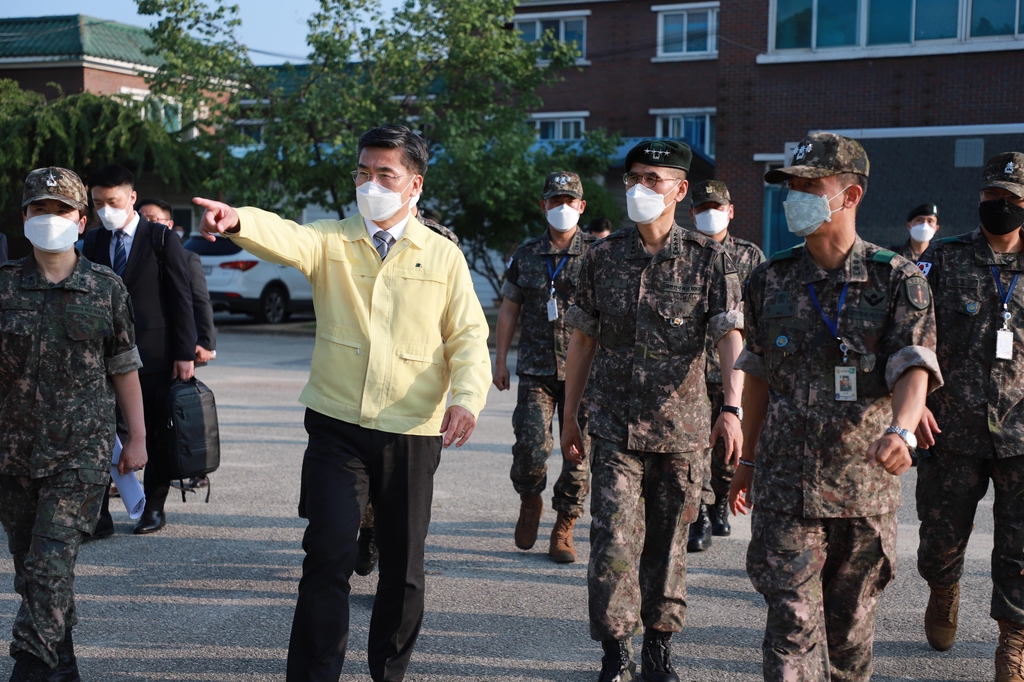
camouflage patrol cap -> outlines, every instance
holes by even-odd
[[[1006,189],[1020,198],[1024,198],[1024,153],[1018,152],[1005,152],[991,157],[984,168],[983,179],[980,188],[982,190],[993,187]]]
[[[869,162],[866,152],[858,142],[834,133],[816,132],[805,136],[794,151],[793,165],[768,171],[763,178],[770,184],[785,182],[792,177],[811,178],[820,178],[845,173],[853,173],[868,177],[869,173]]]
[[[731,203],[731,197],[728,188],[725,183],[717,180],[708,180],[697,183],[690,191],[692,205],[695,207],[705,203],[712,202],[720,205],[725,206]]]
[[[558,171],[550,173],[546,177],[542,197],[545,200],[557,196],[569,196],[579,199],[583,199],[583,190],[580,178],[576,173],[565,171]]]
[[[34,201],[50,199],[57,200],[81,211],[87,209],[88,201],[85,185],[77,174],[72,171],[58,167],[48,167],[34,170],[30,172],[25,181],[24,186],[22,208]]]
[[[687,144],[673,140],[645,140],[632,148],[625,157],[625,169],[628,173],[634,163],[641,163],[646,165],[680,169],[688,172],[692,159],[692,150]]]

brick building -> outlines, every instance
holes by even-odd
[[[1024,150],[1024,10],[1021,0],[926,0],[875,0],[732,0],[670,4],[649,0],[525,0],[517,9],[515,26],[528,38],[543,30],[559,31],[559,38],[582,45],[578,72],[568,73],[562,85],[544,95],[545,107],[534,115],[540,137],[572,137],[577,128],[617,130],[627,137],[666,136],[684,138],[713,162],[710,172],[730,185],[737,210],[735,232],[774,251],[797,242],[785,230],[780,189],[763,185],[764,170],[784,163],[798,140],[810,130],[833,130],[861,140],[873,162],[870,186],[860,213],[860,229],[865,238],[885,244],[905,239],[904,216],[910,207],[930,200],[938,204],[946,236],[976,226],[977,181],[984,158],[1004,150]]]

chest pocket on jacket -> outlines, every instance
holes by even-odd
[[[595,296],[596,307],[600,312],[600,322],[599,339],[602,346],[610,350],[618,350],[635,346],[636,330],[635,321],[628,315],[634,303],[633,294],[625,279],[605,280],[596,287]]]
[[[704,300],[696,294],[686,294],[659,292],[655,302],[655,307],[662,323],[660,331],[664,338],[667,350],[671,353],[689,351],[704,347],[706,332],[703,325],[704,311]]]
[[[518,284],[521,288],[540,289],[548,290],[549,282],[543,261],[539,261],[535,258],[527,258],[520,262],[520,271],[518,279]]]
[[[5,309],[0,312],[0,333],[5,335],[9,334],[21,337],[24,336],[29,336],[37,329],[39,322],[39,317],[38,312],[34,310],[13,309]]]
[[[68,335],[72,340],[79,341],[102,339],[112,334],[112,321],[109,313],[101,309],[84,306],[75,306],[69,305],[65,307],[64,319],[65,327]]]

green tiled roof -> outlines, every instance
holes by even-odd
[[[144,54],[152,43],[144,28],[80,15],[16,18],[0,18],[0,58],[61,58],[80,59],[84,57],[102,58],[135,64],[158,66],[162,60],[155,56]]]

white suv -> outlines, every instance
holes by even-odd
[[[291,313],[313,308],[311,285],[302,273],[292,267],[267,262],[245,251],[228,239],[220,238],[212,243],[201,237],[190,237],[183,247],[199,255],[206,277],[212,305],[215,310],[251,314],[258,322],[276,324],[286,321]]]

